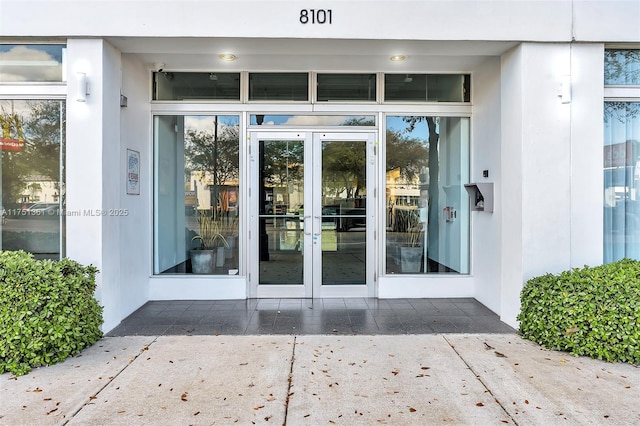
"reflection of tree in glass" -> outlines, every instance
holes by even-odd
[[[614,85],[640,85],[640,49],[610,49],[605,50],[604,59],[605,64],[604,68],[605,84]]]
[[[342,124],[339,125],[341,126],[375,126],[375,120],[365,116],[360,116],[362,117],[350,117],[344,120]]]
[[[607,49],[604,55],[604,70],[605,84],[610,85],[640,85],[640,49]],[[628,119],[637,117],[640,112],[640,103],[635,102],[605,102],[604,107],[604,117],[605,123],[610,123],[610,119],[615,119],[624,124]]]
[[[239,125],[224,125],[219,127],[219,135],[217,129],[213,132],[190,129],[186,129],[185,142],[185,175],[188,182],[193,171],[209,172],[214,180],[214,184],[221,185],[231,181],[237,181],[239,172]]]
[[[626,123],[630,119],[637,117],[640,113],[640,102],[630,102],[610,101],[604,102],[604,118],[605,124],[609,124],[613,118],[621,123]]]
[[[425,141],[417,138],[403,135],[406,132],[399,130],[392,130],[388,129],[386,136],[386,167],[387,171],[399,169],[400,175],[407,184],[413,182],[427,164],[429,156],[428,145]]]
[[[269,184],[273,186],[284,186],[291,182],[302,181],[303,177],[304,144],[300,141],[270,141],[264,143],[264,160],[263,167],[265,184]]]
[[[366,187],[366,144],[361,142],[354,142],[350,141],[346,142],[338,141],[340,142],[327,142],[323,143],[322,157],[323,175],[323,190],[333,192],[334,197],[346,192],[346,199],[351,199],[359,197]]]
[[[440,193],[439,172],[439,158],[438,154],[440,138],[439,135],[439,128],[440,118],[427,116],[407,116],[402,119],[407,123],[406,131],[409,133],[413,131],[418,123],[426,121],[428,129],[428,141],[425,148],[428,152],[426,156],[427,163],[429,175],[428,208],[428,239],[429,251],[437,254],[440,228],[439,221],[439,197]]]
[[[24,146],[18,151],[2,150],[2,197],[4,203],[19,202],[21,193],[25,188],[26,177],[35,176],[41,180],[60,181],[60,150],[62,137],[65,133],[65,112],[62,101],[5,101],[0,111],[0,115],[3,126],[3,131],[8,131],[11,137],[24,139]],[[16,113],[14,109],[20,109],[24,110],[23,114]],[[25,104],[26,108],[15,108]]]

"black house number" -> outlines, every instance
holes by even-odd
[[[332,9],[301,9],[300,12],[299,20],[301,24],[332,24]]]

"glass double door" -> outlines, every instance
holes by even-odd
[[[250,160],[252,173],[252,184],[249,193],[251,209],[249,244],[250,252],[249,261],[251,292],[253,297],[360,297],[373,296],[375,205],[375,133],[276,132],[256,132],[251,134]]]

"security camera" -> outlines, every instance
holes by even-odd
[[[153,64],[154,68],[157,72],[162,72],[164,69],[165,65],[166,64],[157,62]]]

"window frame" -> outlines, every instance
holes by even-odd
[[[603,108],[606,103],[611,102],[636,103],[640,103],[640,85],[632,85],[606,84],[603,73],[603,83],[604,89]],[[606,50],[633,50],[640,49],[639,45],[605,45],[603,52],[603,71],[605,66],[604,57]],[[605,222],[603,219],[602,225],[603,245],[602,260],[604,263],[607,247],[605,246],[607,239],[607,230],[605,226]],[[604,192],[606,180],[603,174],[603,179],[601,183],[601,187],[603,192],[603,197],[602,204],[604,209],[606,202]],[[604,173],[605,168],[603,160],[602,165]],[[604,133],[602,147],[604,148]]]

